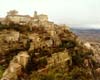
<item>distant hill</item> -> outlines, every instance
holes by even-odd
[[[83,39],[88,41],[92,40],[90,41],[95,41],[100,42],[100,29],[77,29],[73,28],[75,29],[71,29],[74,33]]]

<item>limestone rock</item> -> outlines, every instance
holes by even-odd
[[[5,71],[2,78],[0,79],[3,80],[17,80],[18,78],[18,76],[21,72],[21,70],[23,67],[24,69],[29,59],[29,56],[27,52],[25,51],[23,51],[21,52],[11,60],[9,65],[7,69]]]
[[[6,68],[1,80],[19,80],[23,78],[26,80],[27,80],[27,78],[31,80],[41,80],[41,75],[42,77],[43,75],[42,79],[49,80],[50,77],[50,80],[66,80],[66,79],[71,80],[93,80],[93,76],[90,76],[95,74],[93,69],[94,67],[92,58],[94,51],[90,44],[88,43],[86,43],[81,40],[72,32],[70,30],[67,26],[63,25],[59,25],[55,24],[52,22],[48,21],[48,17],[45,15],[37,15],[36,13],[34,17],[28,17],[15,15],[15,12],[13,13],[14,14],[7,17],[11,17],[11,19],[15,19],[13,21],[7,20],[9,21],[4,24],[0,24],[0,61],[4,60],[5,61],[1,64]],[[21,20],[25,19],[25,24],[21,24],[20,18],[24,18]],[[46,72],[46,74],[44,76],[42,73],[42,71]],[[35,75],[32,73],[36,72],[37,74]],[[89,73],[90,74],[90,73],[92,74],[88,76]],[[37,77],[39,79],[34,79]],[[94,59],[94,63],[95,65],[95,61]],[[38,75],[38,71],[40,75]],[[52,79],[51,78],[50,76],[52,76]],[[17,20],[17,24],[16,22]]]

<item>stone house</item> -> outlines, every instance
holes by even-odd
[[[4,40],[9,43],[10,42],[15,42],[19,40],[19,36],[20,36],[19,32],[15,31],[10,31],[9,33],[8,31],[4,37]]]
[[[34,12],[34,16],[31,18],[30,23],[31,26],[39,26],[41,24],[46,24],[44,23],[48,21],[48,16],[43,14],[37,15],[37,12]]]
[[[28,15],[9,15],[6,17],[10,22],[22,24],[23,25],[24,24],[28,24],[31,19],[32,18]]]
[[[42,14],[38,15],[38,17],[39,21],[43,22],[48,21],[48,16],[43,14]]]
[[[33,19],[36,20],[40,20],[38,21],[43,22],[48,21],[48,16],[44,14],[39,14],[38,16],[37,11],[36,12],[35,10]]]
[[[52,54],[52,56],[48,58],[47,57],[48,66],[52,66],[53,65],[65,62],[69,60],[70,60],[70,56],[69,56],[68,52],[64,51],[65,52],[61,52]]]
[[[12,11],[7,12],[6,20],[8,23],[11,22],[24,25],[24,24],[28,24],[31,19],[32,18],[28,15],[20,15],[19,16],[18,11],[14,10],[10,10]]]
[[[16,10],[12,10],[8,12],[6,18],[2,18],[1,17],[0,22],[7,22],[5,23],[8,24],[11,22],[13,22],[13,23],[22,25],[29,24],[31,26],[37,26],[41,23],[48,22],[48,16],[44,14],[39,14],[39,16],[35,10],[34,15],[35,16],[31,17],[28,15],[19,15],[17,11]],[[4,20],[5,20],[6,21],[4,21]]]
[[[5,18],[0,18],[0,22],[1,24],[5,24]]]

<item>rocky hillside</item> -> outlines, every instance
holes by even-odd
[[[97,69],[95,60],[93,57],[93,52],[92,48],[83,42],[74,34],[69,30],[67,26],[61,26],[54,24],[50,24],[49,22],[41,23],[40,22],[32,26],[28,24],[29,25],[23,25],[15,24],[11,22],[12,23],[6,24],[8,25],[0,24],[0,76],[1,80],[98,80],[100,79],[96,79]]]

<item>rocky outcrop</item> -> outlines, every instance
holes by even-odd
[[[71,32],[69,28],[66,28],[68,27],[64,25],[64,26],[57,25],[48,21],[48,22],[45,23],[41,22],[37,23],[38,25],[39,26],[31,25],[22,25],[11,23],[8,25],[2,25],[1,23],[0,34],[0,56],[2,56],[0,59],[0,66],[2,63],[3,67],[5,67],[6,68],[1,79],[2,80],[27,80],[43,80],[39,77],[42,76],[39,74],[42,74],[44,79],[44,73],[46,73],[45,76],[47,76],[49,75],[50,71],[54,70],[52,74],[55,76],[56,76],[57,79],[54,78],[50,80],[55,80],[59,80],[57,76],[58,74],[63,74],[65,75],[61,75],[61,79],[60,80],[84,80],[94,80],[95,77],[93,67],[93,60],[91,56],[93,56],[93,51],[88,43],[85,43],[78,38],[75,34]],[[35,73],[33,72],[36,72],[38,76],[38,78],[36,79]],[[49,80],[47,77],[46,78],[46,80]],[[62,70],[62,71],[59,70],[63,69]]]
[[[27,63],[29,59],[29,56],[27,52],[25,51],[21,51],[23,52],[18,53],[18,55],[13,58],[10,62],[9,66],[8,67],[3,74],[2,78],[0,79],[3,80],[18,80],[18,75],[20,75],[22,67],[23,68],[25,68]]]

